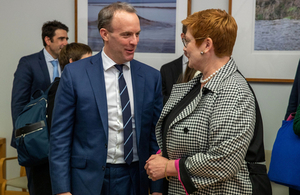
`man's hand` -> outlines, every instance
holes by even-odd
[[[73,195],[69,192],[64,192],[66,193],[60,193],[56,195]]]

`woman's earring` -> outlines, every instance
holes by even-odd
[[[199,53],[202,55],[205,53],[202,51]]]

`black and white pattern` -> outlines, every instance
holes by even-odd
[[[232,57],[227,64],[223,66],[220,70],[202,89],[199,94],[174,120],[171,124],[167,133],[166,144],[169,158],[173,160],[181,158],[186,158],[185,165],[189,175],[193,184],[198,190],[191,194],[212,195],[236,194],[241,195],[252,194],[252,187],[246,162],[244,161],[248,147],[253,136],[255,121],[255,101],[246,81],[237,71],[237,67]],[[156,133],[158,144],[162,150],[162,136],[161,127],[163,119],[172,109],[192,88],[201,79],[202,73],[187,83],[177,84],[173,87],[171,95],[162,112],[156,127]],[[183,187],[177,177],[171,177],[169,185],[169,194],[186,194]]]

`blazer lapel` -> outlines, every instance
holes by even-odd
[[[141,121],[142,111],[144,96],[144,82],[145,82],[143,74],[142,75],[140,69],[140,65],[137,61],[133,60],[130,63],[131,75],[133,88],[134,100],[134,108],[135,128],[137,140],[137,146],[138,148],[141,134]]]
[[[93,91],[97,105],[101,120],[102,120],[103,128],[105,132],[106,136],[107,139],[108,137],[108,112],[106,94],[106,89],[105,84],[104,73],[101,55],[101,51],[99,53],[91,58],[90,62],[91,62],[86,68],[87,74],[89,78]]]
[[[162,128],[162,123],[167,114],[169,114],[172,109],[183,99],[196,83],[200,79],[199,74],[198,76],[191,80],[190,82],[186,83],[182,83],[174,85],[172,92],[168,101],[164,107],[161,114],[156,126],[156,130],[157,142],[160,148],[164,147],[163,146],[163,140],[161,128]],[[187,105],[181,113],[177,116],[175,118],[172,122],[168,128],[169,130],[172,125],[173,125],[187,116],[194,111],[197,106],[199,101],[200,101],[202,96],[202,92],[200,92],[195,99]],[[167,134],[170,133],[168,130]]]
[[[160,117],[163,118],[180,102],[188,93],[198,81],[199,80],[199,76],[198,76],[191,81],[187,83],[183,83],[174,85],[173,89],[168,102],[170,103],[166,105],[165,106]],[[170,125],[169,128],[177,122],[188,116],[191,112],[193,112],[196,107],[201,99],[202,95],[202,91],[199,91],[199,93],[195,99],[188,104],[173,121]]]
[[[42,49],[39,53],[39,65],[41,69],[43,74],[43,78],[45,78],[45,82],[47,83],[46,87],[48,87],[51,83],[48,69],[46,61],[44,55],[43,51]]]
[[[186,117],[195,110],[196,107],[201,99],[202,95],[202,91],[200,89],[200,92],[194,100],[188,104],[189,105],[185,107],[180,113],[173,121],[170,125],[170,127],[179,121]]]
[[[182,64],[182,60],[183,56],[182,56],[177,60],[176,61],[175,66],[172,68],[175,68],[174,72],[175,70],[176,74],[175,73],[176,77],[175,84],[177,82],[180,75],[183,74]]]

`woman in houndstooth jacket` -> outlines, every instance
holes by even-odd
[[[255,99],[245,79],[238,73],[235,61],[231,57],[237,34],[237,25],[233,17],[221,10],[211,9],[195,13],[181,22],[189,28],[183,41],[184,49],[189,60],[189,67],[199,70],[201,73],[189,82],[175,85],[168,101],[164,107],[156,127],[156,134],[161,153],[151,156],[148,160],[145,167],[150,179],[155,180],[163,178],[168,182],[164,185],[165,189],[164,194],[198,194],[207,195],[252,194],[252,187],[247,166],[245,159],[246,153],[253,135],[255,123]]]

